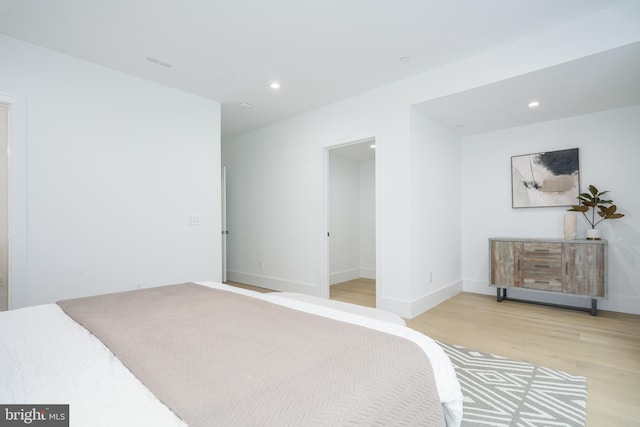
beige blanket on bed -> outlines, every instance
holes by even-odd
[[[65,312],[101,340],[141,382],[190,426],[366,426],[371,425],[438,426],[445,424],[429,360],[420,348],[411,341],[366,328],[294,310],[255,298],[190,283],[57,302]]]

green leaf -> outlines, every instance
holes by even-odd
[[[589,209],[589,207],[585,206],[577,205],[573,205],[571,209],[568,209],[568,211],[579,212],[587,212]]]
[[[606,219],[615,219],[623,217],[625,215],[617,212],[617,207],[612,200],[604,199],[601,197],[610,192],[608,190],[600,192],[594,185],[588,185],[588,193],[579,193],[577,198],[581,204],[579,205],[574,205],[567,211],[582,212],[586,220],[593,228],[600,222]],[[597,221],[595,219],[595,215],[596,211],[601,219]],[[594,210],[588,215],[586,214],[592,209]]]

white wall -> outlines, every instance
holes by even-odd
[[[411,177],[411,233],[410,237],[411,259],[411,289],[417,312],[425,311],[462,290],[460,253],[461,249],[461,197],[460,138],[417,110],[411,109],[411,134],[412,154],[410,163]]]
[[[8,109],[6,105],[0,103],[0,311],[8,310],[8,291],[7,282],[9,269],[8,268],[8,213],[9,209],[8,202],[8,165],[7,161],[8,135]]]
[[[368,160],[359,162],[359,188],[360,204],[359,211],[360,215],[359,220],[360,238],[359,249],[359,261],[360,277],[371,279],[375,279],[376,275],[375,227],[376,225],[375,210],[375,160]]]
[[[426,196],[421,196],[422,183],[413,182],[411,168],[419,166],[410,159],[421,149],[410,137],[412,118],[411,105],[540,69],[640,40],[640,3],[628,2],[618,7],[415,76],[231,139],[223,141],[223,158],[230,175],[229,197],[230,231],[229,269],[234,271],[237,280],[278,289],[323,295],[324,220],[322,214],[323,174],[322,148],[370,137],[376,138],[376,227],[377,307],[411,318],[460,286],[460,268],[455,278],[452,272],[461,253],[454,244],[441,276],[434,271],[433,283],[424,284],[424,270],[415,263],[439,264],[420,243],[412,247],[412,237]],[[442,235],[460,237],[460,223],[423,223],[419,234],[431,238]],[[441,180],[441,169],[435,168],[420,175],[429,183]],[[269,258],[262,271],[256,267],[260,257]]]
[[[61,298],[132,289],[140,282],[145,286],[195,280],[220,280],[220,103],[184,93],[10,38],[1,36],[0,44],[0,90],[24,97],[26,104],[26,204],[27,208],[26,281],[12,284],[12,307],[52,302]],[[187,222],[189,214],[200,214],[201,226],[189,226]]]
[[[579,147],[580,182],[582,192],[592,183],[601,190],[612,190],[608,194],[626,216],[622,219],[605,221],[598,226],[608,241],[608,267],[609,299],[598,304],[603,309],[640,314],[640,287],[637,280],[640,275],[640,201],[637,188],[640,178],[637,161],[640,157],[638,138],[640,134],[640,106],[552,121],[463,138],[462,143],[462,229],[463,233],[462,246],[464,289],[471,292],[495,294],[495,288],[488,288],[488,237],[540,237],[563,238],[563,218],[567,208],[545,208],[511,209],[510,156]],[[573,305],[590,306],[590,300],[528,293],[523,291],[522,297]],[[586,220],[578,217],[578,238],[584,238]]]

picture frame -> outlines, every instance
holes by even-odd
[[[578,203],[577,198],[579,194],[580,183],[579,162],[579,148],[568,149],[513,156],[511,158],[512,208],[549,207],[570,206]]]

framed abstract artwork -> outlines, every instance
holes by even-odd
[[[579,193],[579,165],[578,148],[515,156],[511,158],[512,194],[512,208],[539,207],[569,206],[576,204]]]

